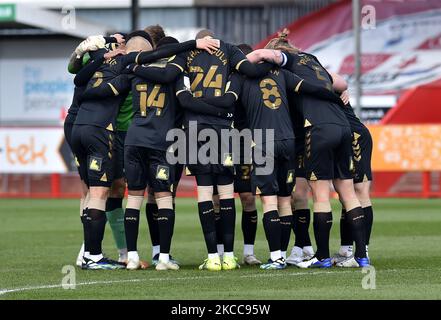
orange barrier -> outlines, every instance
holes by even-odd
[[[435,197],[441,197],[441,180],[438,172],[441,171],[441,125],[419,124],[421,125],[382,125],[368,126],[373,139],[373,145],[372,168],[374,172],[374,177],[372,195],[378,197],[420,197],[424,198]]]
[[[403,171],[441,171],[441,125],[384,125],[382,126],[371,126],[369,127],[374,143],[372,163],[373,171],[386,171],[390,172]]]

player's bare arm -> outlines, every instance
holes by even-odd
[[[259,50],[255,50],[247,55],[247,59],[251,62],[254,63],[258,63],[264,61],[270,62],[278,65],[282,65],[284,61],[284,58],[281,51],[280,50],[268,49],[257,49]]]
[[[330,72],[329,71],[327,72],[331,75],[333,82],[333,89],[337,92],[341,93],[346,90],[348,89],[348,85],[346,81],[343,77],[336,73]]]

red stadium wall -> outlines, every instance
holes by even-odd
[[[441,80],[409,90],[403,94],[395,107],[388,112],[386,116],[382,119],[381,124],[386,125],[399,124],[403,125],[410,124],[437,124],[441,123]],[[425,172],[412,172],[408,173],[400,172],[374,172],[374,177],[373,192],[374,196],[425,197],[441,197],[441,176],[439,172],[423,171]]]

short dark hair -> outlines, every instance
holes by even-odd
[[[168,44],[172,44],[179,43],[179,42],[176,38],[169,36],[164,36],[157,44],[158,49],[160,46]]]
[[[132,32],[127,36],[126,41],[127,43],[131,38],[136,37],[141,37],[145,39],[153,46],[153,42],[151,37],[148,33],[143,30],[137,30]]]
[[[146,32],[150,35],[153,41],[152,45],[155,47],[156,47],[160,40],[165,37],[165,33],[163,27],[158,24],[154,25],[151,25],[146,27],[144,30]]]
[[[198,39],[202,39],[206,37],[207,36],[214,37],[214,32],[208,29],[203,29],[201,30],[197,33],[195,38],[196,40]]]
[[[249,44],[243,43],[236,46],[246,55],[253,51],[253,49]]]

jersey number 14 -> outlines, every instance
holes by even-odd
[[[156,114],[159,116],[161,114],[161,110],[164,106],[165,102],[165,93],[159,93],[162,85],[156,85],[155,84],[149,95],[148,93],[148,86],[145,84],[140,84],[135,86],[140,95],[140,112],[142,117],[147,117],[147,108],[157,108]]]

